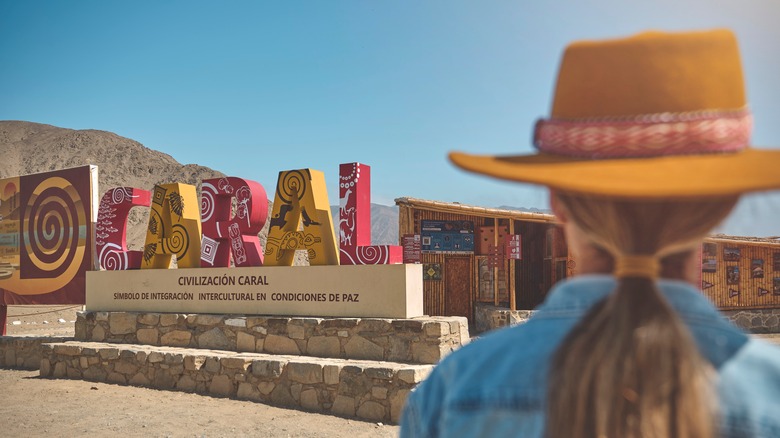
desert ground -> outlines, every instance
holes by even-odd
[[[0,435],[11,437],[69,436],[183,437],[316,437],[394,437],[398,435],[398,426],[381,424],[275,407],[251,402],[186,393],[74,380],[38,378],[38,371],[27,371],[0,369]],[[82,306],[8,306],[7,334],[14,336],[73,336],[75,316]]]
[[[393,437],[398,435],[398,426],[374,423],[269,406],[258,403],[179,392],[63,379],[40,379],[37,371],[0,370],[0,414],[3,436],[105,436],[121,434],[130,437],[226,437],[247,436],[270,437]],[[82,306],[8,306],[7,334],[17,336],[73,336],[76,313]],[[767,340],[780,346],[780,335],[760,335]]]

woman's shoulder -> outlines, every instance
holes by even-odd
[[[541,430],[542,399],[545,392],[545,353],[537,346],[544,343],[544,335],[540,338],[534,323],[529,322],[519,326],[502,329],[483,335],[444,358],[431,373],[408,397],[402,418],[401,436],[479,436],[492,427],[496,436],[502,436],[532,427],[533,431]],[[524,436],[539,436],[540,433],[528,433]],[[500,416],[504,421],[496,421]]]
[[[718,379],[718,388],[724,436],[780,436],[780,418],[777,414],[780,410],[780,347],[752,337],[745,345],[720,367]]]
[[[732,380],[747,384],[755,382],[761,382],[765,385],[770,385],[772,389],[780,389],[780,347],[752,336],[733,356],[722,365],[720,371],[721,379],[725,384]],[[777,403],[780,403],[780,397],[777,397]]]

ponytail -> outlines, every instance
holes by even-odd
[[[570,333],[554,356],[550,374],[548,398],[547,432],[549,437],[711,437],[715,435],[715,409],[712,403],[709,367],[700,356],[688,330],[648,278],[628,277],[620,280],[614,293],[594,307]]]
[[[657,288],[655,278],[665,262],[678,259],[678,253],[685,247],[689,254],[692,243],[698,241],[728,213],[736,202],[736,198],[676,202],[666,201],[625,201],[586,197],[558,193],[556,199],[570,220],[592,240],[593,245],[603,248],[614,257],[617,285],[613,293],[593,307],[569,333],[552,357],[548,383],[546,429],[549,438],[712,437],[716,435],[716,406],[710,377],[714,375],[711,365],[701,357],[688,329]]]

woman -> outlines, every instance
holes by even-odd
[[[402,417],[401,436],[648,437],[780,436],[780,350],[750,338],[729,324],[692,284],[698,283],[698,249],[703,237],[729,213],[741,193],[780,188],[780,151],[749,148],[751,118],[746,106],[736,38],[727,30],[673,34],[647,33],[620,40],[574,43],[567,48],[561,63],[551,118],[537,123],[535,135],[536,155],[503,157],[451,154],[452,162],[467,170],[509,180],[542,184],[551,188],[551,204],[577,263],[578,277],[556,285],[528,323],[485,336],[445,358],[409,398]]]

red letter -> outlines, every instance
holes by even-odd
[[[203,180],[201,191],[201,208],[202,228],[201,267],[229,267],[231,252],[236,266],[263,266],[264,258],[263,251],[259,241],[258,235],[267,220],[268,204],[266,193],[262,185],[254,181],[233,177]],[[231,218],[232,199],[236,199],[236,209],[235,216]]]
[[[387,245],[371,245],[370,178],[370,167],[364,164],[356,163],[340,164],[340,182],[339,186],[340,204],[339,236],[340,240],[340,261],[342,265],[395,264],[403,263],[403,252],[401,246]]]
[[[96,249],[99,259],[100,267],[106,270],[124,270],[140,268],[143,251],[131,251],[127,249],[126,241],[127,223],[129,212],[132,207],[139,206],[149,207],[151,203],[151,192],[144,190],[127,187],[117,187],[106,192],[101,200],[98,212],[96,227]]]

